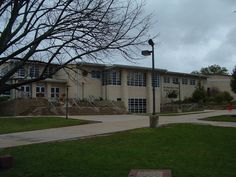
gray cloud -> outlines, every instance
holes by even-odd
[[[186,72],[190,72],[194,70],[200,70],[200,68],[215,64],[216,64],[226,67],[231,72],[236,63],[236,13],[232,13],[236,10],[236,0],[157,0],[146,0],[146,9],[148,13],[153,12],[154,28],[151,32],[151,35],[160,34],[158,38],[154,40],[156,44],[155,49],[155,53],[156,67],[166,69],[173,71]],[[151,57],[146,57],[143,59],[134,65],[148,66],[151,67]],[[123,64],[134,64],[122,61]]]
[[[230,71],[236,63],[235,58],[236,50],[236,13],[232,13],[236,8],[236,0],[174,0],[170,1],[162,0],[157,1],[155,0],[147,0],[147,7],[148,11],[153,10],[154,19],[157,20],[156,27],[153,31],[154,34],[157,30],[161,34],[157,40],[161,45],[157,47],[158,53],[158,67],[166,68],[170,70],[176,70],[184,72],[190,72],[212,64],[220,64],[226,66]]]
[[[214,61],[223,65],[230,65],[231,63],[231,67],[228,68],[230,68],[236,65],[236,31],[236,27],[234,28],[228,32],[225,38],[219,46],[214,50],[208,53],[208,55],[204,58],[207,60],[214,62]]]

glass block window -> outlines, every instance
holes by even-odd
[[[196,81],[193,79],[190,80],[190,85],[196,85]]]
[[[128,99],[128,104],[129,112],[132,113],[146,113],[146,99],[140,98],[132,98]]]
[[[34,65],[30,67],[30,77],[39,77],[39,67]]]
[[[53,87],[51,89],[51,98],[59,98],[59,93],[60,89],[56,87],[57,88]]]
[[[24,67],[20,67],[18,70],[18,76],[21,77],[25,77],[26,73],[25,68]]]
[[[146,86],[146,73],[140,72],[129,72],[127,76],[127,85],[132,86]]]
[[[121,72],[119,71],[111,70],[109,71],[103,71],[102,74],[102,85],[121,85]]]
[[[174,84],[178,84],[179,83],[179,79],[177,77],[173,77],[172,80],[173,85]]]
[[[168,77],[164,77],[164,83],[170,83],[170,78]]]
[[[94,78],[101,78],[101,72],[96,70],[92,70],[91,73],[91,77]]]
[[[154,85],[155,87],[159,87],[160,85],[160,75],[157,73],[154,74],[154,78],[153,82],[154,80]]]
[[[188,79],[186,78],[182,78],[182,84],[187,85],[188,83]]]

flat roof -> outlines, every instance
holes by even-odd
[[[116,68],[130,69],[137,70],[152,71],[152,68],[150,67],[137,66],[129,65],[125,65],[117,64],[109,65],[97,63],[88,63],[84,62],[83,64],[82,62],[77,65],[84,66],[82,65],[86,66],[103,67],[105,70],[105,68],[109,69]],[[190,77],[201,78],[207,78],[207,76],[203,75],[199,75],[187,73],[175,72],[169,71],[165,69],[155,68],[155,71],[157,71],[161,73],[162,74],[174,75]]]

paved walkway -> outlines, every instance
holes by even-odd
[[[71,139],[76,139],[99,135],[106,134],[128,130],[145,127],[149,127],[149,120],[148,116],[130,115],[96,115],[92,116],[71,116],[71,117],[80,119],[89,120],[101,121],[103,123],[88,124],[68,127],[48,129],[44,130],[39,130],[26,132],[14,133],[0,135],[0,148],[3,148],[17,146],[30,144],[47,142],[56,141],[61,141]],[[197,114],[182,115],[174,116],[160,116],[159,124],[161,125],[173,123],[197,123],[208,124],[217,126],[232,127],[236,127],[236,123],[227,122],[223,122],[203,121],[199,119],[211,116],[226,114],[236,114],[236,110],[234,110],[230,113],[226,111],[214,111]]]

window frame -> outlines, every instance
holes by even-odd
[[[108,71],[103,71],[102,74],[102,85],[121,85],[121,71],[113,70],[106,70]]]
[[[129,73],[128,71],[127,78],[127,85],[130,86],[136,86],[145,87],[146,85],[146,73],[144,72],[136,72],[130,71]]]
[[[147,102],[146,98],[129,98],[128,101],[128,111],[131,113],[146,113],[147,111]]]

